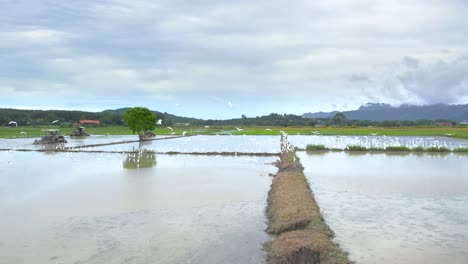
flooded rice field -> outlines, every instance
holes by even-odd
[[[259,153],[277,153],[280,151],[279,136],[254,136],[250,135],[236,136],[223,135],[215,136],[208,136],[201,135],[197,136],[176,138],[169,140],[159,140],[140,143],[138,142],[124,144],[90,147],[92,148],[81,148],[80,151],[107,151],[111,152],[120,151],[132,151],[140,148],[144,148],[150,151],[161,152],[236,152]],[[304,148],[309,144],[320,144],[324,145],[328,148],[334,148],[343,149],[349,145],[358,145],[368,147],[376,147],[383,148],[389,146],[426,147],[439,146],[444,146],[450,149],[461,147],[468,147],[468,140],[462,139],[443,137],[403,137],[369,136],[307,136],[291,135],[287,138],[292,144],[300,148]],[[41,149],[48,148],[53,149],[59,147],[74,147],[86,145],[104,144],[113,142],[132,141],[137,140],[137,136],[134,135],[130,136],[92,136],[84,138],[74,139],[67,137],[68,143],[59,146],[53,145],[49,146],[37,145],[33,145],[34,138],[8,139],[0,139],[0,149]],[[156,138],[169,138],[172,136],[159,136]]]
[[[451,154],[446,155],[353,154],[332,152],[321,154],[308,154],[302,151],[299,155],[317,202],[325,216],[325,220],[335,232],[337,242],[350,253],[350,258],[358,263],[468,263],[468,167],[467,156]]]
[[[455,138],[443,137],[426,137],[404,136],[325,136],[321,135],[307,136],[300,136],[292,135],[287,139],[294,145],[301,148],[305,148],[308,144],[319,145],[323,145],[330,149],[334,148],[341,149],[345,149],[346,146],[355,145],[371,148],[384,148],[390,146],[405,146],[411,148],[418,147],[422,147],[426,148],[430,147],[439,146],[445,147],[451,149],[462,147],[468,147],[468,140]]]
[[[148,157],[155,160],[147,168],[131,169],[128,162],[134,158],[118,154],[69,153],[0,152],[0,231],[2,238],[0,245],[0,263],[221,263],[263,263],[262,245],[267,239],[264,211],[271,178],[267,175],[276,171],[271,163],[277,158],[213,157],[179,155],[175,156],[160,155]]]
[[[149,151],[164,152],[233,152],[256,153],[279,153],[280,151],[279,136],[192,136],[190,137],[184,137],[167,140],[151,141],[141,143],[137,142],[128,144],[118,145],[101,146],[87,149],[93,151],[97,150],[102,151],[131,151],[139,148],[143,148]]]
[[[164,155],[151,152],[213,152],[276,153],[280,152],[280,136],[232,136],[197,136],[84,148],[71,152],[20,152],[13,149],[41,150],[45,147],[32,145],[34,138],[0,139],[0,149],[11,149],[0,153],[0,263],[241,263],[264,263],[262,245],[267,239],[265,217],[266,198],[271,182],[270,174],[278,170],[271,164],[277,160],[276,156],[266,157],[250,156]],[[335,232],[337,241],[357,263],[468,263],[468,156],[452,154],[379,154],[332,152],[309,154],[305,152],[298,152],[315,196],[327,222]],[[400,146],[417,147],[444,146],[449,148],[468,147],[468,140],[438,137],[330,136],[303,136],[289,135],[289,142],[303,149],[309,144],[322,144],[330,148],[345,148],[348,144],[370,147]],[[93,136],[82,139],[67,139],[66,147],[90,145],[136,140],[137,136]],[[139,150],[129,154],[123,152]]]

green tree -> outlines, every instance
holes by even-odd
[[[156,118],[154,114],[147,108],[143,107],[134,107],[124,112],[123,116],[123,120],[132,131],[133,133],[137,132],[141,136],[145,131],[150,130],[154,130],[156,125]]]
[[[343,113],[339,112],[332,118],[332,123],[335,125],[341,126],[346,124],[348,120],[347,119],[345,115]]]

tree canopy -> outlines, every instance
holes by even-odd
[[[135,107],[129,109],[123,113],[123,119],[127,126],[131,129],[133,133],[137,132],[140,134],[148,130],[154,130],[156,125],[156,118],[154,114],[147,108],[143,107]]]

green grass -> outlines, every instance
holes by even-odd
[[[322,151],[329,150],[323,145],[315,145],[309,144],[311,145],[307,145],[306,150],[309,151]]]
[[[244,131],[237,131],[234,127],[230,127],[234,135],[235,134],[262,135],[279,135],[281,130],[292,135],[318,135],[316,134],[325,135],[369,135],[373,134],[391,136],[441,136],[448,137],[446,136],[461,138],[468,138],[468,127],[404,127],[326,127],[261,127],[257,126],[251,127],[238,126]],[[229,130],[229,127],[224,127],[224,129]],[[270,130],[266,130],[264,129],[272,129]]]
[[[419,146],[417,147],[415,147],[411,149],[411,151],[416,152],[424,152],[425,150],[423,147]]]
[[[434,147],[430,147],[425,150],[428,152],[450,152],[450,150],[448,148],[439,146],[432,146]]]
[[[453,149],[453,152],[464,153],[468,153],[468,147],[459,147],[461,148],[457,148]]]
[[[411,151],[411,149],[405,146],[389,146],[385,148],[385,151],[389,151],[402,152],[406,152]]]
[[[344,149],[347,151],[367,151],[368,149],[366,147],[362,146],[355,145],[351,145],[349,146],[348,146]]]
[[[207,127],[203,126],[194,126],[172,127],[173,131],[165,126],[154,129],[154,132],[158,135],[169,135],[174,132],[174,135],[180,135],[184,130],[189,134],[211,135],[218,134],[247,135],[280,135],[282,131],[291,135],[369,135],[374,134],[390,136],[448,136],[462,138],[468,138],[468,127],[396,127],[392,128],[372,127],[294,127],[278,127],[256,126],[211,126]],[[60,128],[63,134],[70,134],[73,128],[69,127],[51,126],[41,126],[37,127],[0,127],[0,138],[29,137],[36,137],[42,135],[41,129],[54,128]],[[98,127],[87,127],[87,131],[92,135],[131,135],[132,133],[127,127],[121,126],[102,126]],[[21,130],[28,134],[20,134]]]
[[[383,148],[375,147],[371,147],[366,149],[369,151],[385,151],[385,149]]]

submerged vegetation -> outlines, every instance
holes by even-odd
[[[434,147],[430,147],[425,150],[428,152],[450,152],[450,149],[446,148],[447,147],[437,146],[432,146]]]
[[[408,147],[404,146],[389,146],[385,148],[385,151],[390,151],[403,152],[407,152],[412,150]]]
[[[459,153],[464,152],[468,152],[468,147],[462,147],[451,150],[449,148],[441,146],[436,146],[425,148],[420,146],[411,148],[404,146],[389,146],[385,148],[372,147],[368,147],[356,145],[352,145],[348,146],[344,149],[328,148],[323,145],[315,145],[311,144],[306,147],[305,151],[340,151],[363,152],[421,152],[455,152]]]
[[[363,146],[355,145],[352,145],[348,146],[344,149],[347,151],[367,151],[367,148]]]
[[[468,147],[460,147],[462,148],[457,148],[453,149],[453,152],[457,152],[462,153],[460,152],[464,153],[468,153]]]
[[[415,147],[411,149],[411,151],[416,152],[424,152],[425,149],[423,147],[419,146],[417,147]]]
[[[324,151],[328,149],[323,145],[307,145],[306,150],[309,151]]]

